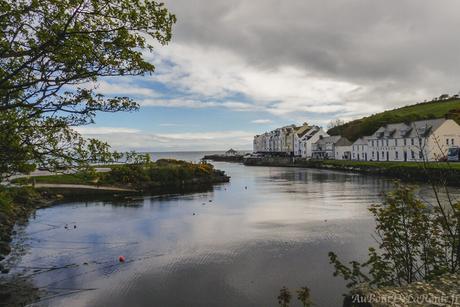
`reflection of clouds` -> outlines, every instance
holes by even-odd
[[[47,272],[34,277],[37,286],[44,286],[53,282],[60,287],[93,288],[97,290],[55,300],[51,304],[78,306],[122,306],[128,302],[141,306],[153,302],[160,306],[194,305],[199,306],[204,302],[213,305],[214,299],[223,301],[222,306],[272,305],[272,298],[282,285],[311,286],[315,293],[323,293],[331,284],[330,293],[320,305],[338,305],[333,296],[339,297],[343,284],[339,279],[334,279],[327,258],[327,251],[335,250],[347,259],[360,257],[373,242],[370,236],[373,230],[373,222],[367,210],[368,205],[379,200],[379,193],[392,187],[391,180],[341,172],[288,168],[246,167],[238,164],[216,163],[216,167],[227,171],[232,178],[230,183],[209,192],[185,195],[150,197],[128,202],[120,200],[113,204],[103,201],[72,203],[39,210],[27,229],[31,244],[30,252],[22,258],[21,266],[41,265],[46,266],[76,264],[74,268]],[[57,226],[75,221],[78,229],[66,232],[62,227],[44,232],[34,232],[50,221]],[[118,264],[118,255],[124,255],[128,261],[124,264]]]

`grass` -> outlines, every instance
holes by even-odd
[[[35,180],[35,183],[59,184],[70,184],[91,185],[95,185],[96,183],[94,179],[83,174],[80,173],[76,174],[63,174],[44,176],[39,176],[19,178],[12,180],[12,183],[19,184],[32,184]]]
[[[360,137],[364,136],[368,136],[372,134],[380,127],[385,124],[389,124],[396,123],[438,118],[451,118],[460,124],[460,99],[449,99],[451,100],[435,101],[421,103],[379,113],[366,117],[346,123],[328,130],[329,135],[342,135],[346,137],[351,141],[354,141]]]
[[[16,184],[30,184],[34,183],[61,184],[90,185],[133,187],[159,186],[170,185],[181,185],[186,183],[201,182],[215,182],[226,177],[222,172],[214,169],[212,165],[200,163],[200,164],[168,159],[164,159],[146,164],[125,164],[105,166],[112,169],[108,172],[97,172],[93,170],[72,174],[65,174],[19,178],[11,181]]]
[[[395,162],[391,161],[387,162],[383,161],[359,161],[337,160],[326,160],[321,163],[325,165],[330,165],[348,167],[374,167],[390,169],[391,168],[422,168],[425,166],[420,162]],[[460,170],[460,163],[433,162],[427,162],[427,168],[434,169],[456,170]]]

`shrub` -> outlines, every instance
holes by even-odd
[[[431,206],[414,197],[413,188],[398,185],[396,190],[387,194],[382,204],[374,205],[369,209],[376,219],[376,227],[377,239],[379,244],[378,249],[369,247],[369,259],[363,263],[351,261],[349,266],[343,264],[333,252],[329,253],[330,262],[335,266],[335,276],[339,275],[348,281],[347,287],[353,287],[361,283],[365,282],[374,287],[389,286],[402,286],[418,281],[430,281],[446,273],[460,273],[460,203],[442,203],[438,200],[437,206]]]

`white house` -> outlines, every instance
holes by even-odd
[[[373,135],[368,137],[368,159],[375,161],[436,161],[446,156],[449,147],[460,145],[460,127],[454,120],[441,118],[441,119],[424,120],[407,123],[388,124],[379,128]]]
[[[225,152],[225,156],[234,156],[238,155],[238,152],[235,150],[231,148],[230,150],[229,148],[229,150]]]
[[[366,137],[361,137],[353,143],[352,148],[352,160],[365,161],[369,160],[368,159],[368,154],[369,150],[368,145],[368,138]]]
[[[350,142],[347,138],[343,137],[341,137],[334,145],[334,150],[335,154],[334,155],[334,159],[339,160],[351,160],[352,150],[352,142]]]
[[[302,126],[296,128],[294,136],[293,149],[293,155],[296,156],[302,156],[302,141],[307,133],[311,131],[315,126],[311,126],[309,125],[305,122]]]
[[[322,128],[317,126],[313,126],[302,135],[300,136],[299,137],[298,145],[300,153],[300,156],[304,158],[311,158],[312,154],[313,144],[318,141],[321,137],[327,137],[329,136]]]
[[[338,160],[350,159],[351,153],[351,147],[352,143],[344,137],[340,136],[336,136],[322,137],[320,136],[317,142],[313,143],[312,154],[312,158],[317,159],[340,159]]]

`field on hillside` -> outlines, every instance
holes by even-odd
[[[396,109],[383,112],[346,123],[328,130],[329,135],[342,135],[346,137],[351,141],[354,141],[360,137],[371,135],[380,127],[385,124],[414,121],[418,120],[440,118],[444,118],[444,117],[453,119],[460,124],[460,99],[451,99],[453,100],[436,101],[421,103]]]

